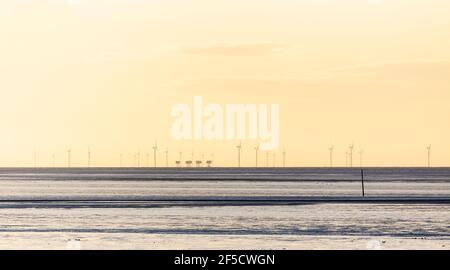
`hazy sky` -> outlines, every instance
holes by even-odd
[[[207,157],[214,151],[218,165],[235,165],[237,141],[176,141],[170,138],[171,108],[175,103],[192,103],[193,95],[201,95],[207,103],[279,103],[281,112],[281,147],[277,154],[277,165],[281,164],[282,145],[287,149],[287,166],[328,166],[328,146],[335,145],[335,165],[345,165],[345,152],[351,143],[355,142],[355,164],[359,164],[358,150],[364,149],[364,164],[372,166],[426,166],[426,146],[431,143],[433,165],[450,166],[450,1],[444,0],[208,0],[13,0],[0,2],[0,166],[33,166],[33,153],[37,151],[39,167],[51,165],[51,155],[55,152],[57,165],[65,166],[67,149],[73,149],[73,165],[86,166],[87,147],[91,146],[94,166],[119,165],[119,152],[124,154],[124,165],[133,165],[133,154],[141,151],[142,165],[156,138],[160,144],[159,163],[163,165],[163,151],[167,146],[171,154],[171,163],[180,150],[187,156],[194,150],[197,159],[203,154]],[[254,141],[244,142],[243,164],[254,165]],[[261,153],[260,159],[265,163],[265,154]]]

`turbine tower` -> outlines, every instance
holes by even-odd
[[[329,149],[329,157],[330,167],[333,167],[333,156],[334,146],[330,146]]]
[[[283,167],[286,167],[286,155],[287,153],[285,148],[284,148],[282,153],[283,157]]]
[[[254,148],[255,152],[255,156],[256,154],[255,159],[256,157],[255,161],[256,169],[258,166],[258,156],[259,148],[260,146],[258,145]]]
[[[156,169],[157,163],[157,149],[158,151],[157,141],[155,141],[155,145],[152,147],[154,154],[154,166]]]
[[[428,160],[428,167],[431,167],[431,145],[429,145],[427,146]]]
[[[241,156],[242,142],[240,142],[239,145],[236,146],[236,147],[238,150],[238,167],[241,167]]]

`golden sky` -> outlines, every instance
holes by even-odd
[[[119,164],[119,152],[124,154],[124,165],[133,165],[133,154],[140,151],[145,165],[145,155],[157,139],[161,150],[158,155],[159,163],[163,166],[163,149],[169,149],[171,163],[181,150],[188,157],[193,150],[197,158],[215,153],[216,164],[223,166],[236,165],[236,141],[176,141],[170,137],[171,109],[175,103],[192,103],[193,95],[201,95],[207,103],[280,103],[281,125],[281,146],[277,154],[277,164],[281,165],[281,150],[287,148],[287,166],[328,166],[328,146],[335,145],[335,165],[345,166],[345,150],[354,141],[356,152],[364,148],[364,164],[370,166],[426,166],[426,146],[432,143],[432,162],[434,166],[450,166],[450,6],[450,1],[440,0],[190,0],[15,0],[0,2],[0,166],[33,166],[33,152],[37,153],[38,166],[50,166],[54,152],[58,166],[65,166],[67,148],[73,151],[73,166],[85,166],[88,146],[92,151],[92,164],[98,166],[115,166]],[[254,165],[254,141],[243,141],[243,165]],[[261,163],[265,163],[265,154],[261,153]],[[355,152],[355,164],[359,164],[359,157]]]

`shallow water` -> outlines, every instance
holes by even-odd
[[[410,249],[417,248],[450,249],[450,204],[329,204],[230,206],[180,206],[169,204],[165,207],[96,208],[85,205],[81,208],[71,208],[63,206],[42,208],[34,206],[20,207],[21,201],[12,204],[0,206],[0,248],[23,248],[56,249],[72,248],[107,249],[135,248],[139,249],[196,248],[277,248],[295,248],[308,249],[339,248],[362,249],[371,247],[376,240],[376,247]],[[16,170],[0,170],[0,200],[35,199],[114,199],[207,197],[212,198],[228,198],[314,196],[360,196],[361,185],[357,178],[357,173],[349,170],[307,169],[274,170],[192,170],[187,172],[176,170],[92,170],[80,169],[39,171],[14,169]],[[449,169],[443,169],[395,169],[375,171],[367,175],[366,192],[371,196],[421,197],[450,196]],[[268,175],[275,175],[279,180],[260,180]],[[194,176],[204,181],[185,180]],[[238,181],[222,181],[227,179],[242,179]]]

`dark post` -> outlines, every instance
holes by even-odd
[[[362,197],[365,197],[364,180],[364,172],[362,168],[361,170],[361,175],[362,191]]]

